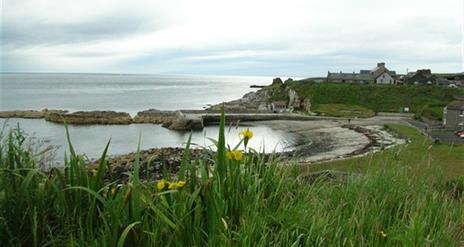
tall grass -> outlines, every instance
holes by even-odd
[[[24,137],[19,131],[12,131],[1,137],[0,152],[0,240],[4,245],[17,246],[252,246],[456,246],[463,243],[464,227],[464,210],[462,194],[450,196],[446,184],[431,171],[428,176],[411,179],[409,171],[398,164],[387,164],[383,167],[372,168],[365,175],[351,178],[342,182],[317,182],[313,184],[298,184],[291,170],[278,166],[277,161],[244,146],[245,142],[236,145],[245,151],[243,157],[230,155],[230,148],[225,146],[224,131],[225,115],[221,119],[216,151],[210,160],[190,160],[188,143],[178,177],[165,177],[172,183],[185,180],[187,184],[171,189],[160,184],[139,180],[139,163],[136,161],[127,184],[114,180],[106,183],[103,178],[106,173],[111,173],[105,158],[108,145],[104,149],[98,168],[95,172],[89,170],[82,157],[75,153],[70,140],[69,147],[70,156],[66,158],[64,168],[57,168],[44,172],[37,168],[33,158],[22,148]]]

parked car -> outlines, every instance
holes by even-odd
[[[464,130],[459,130],[461,131],[456,131],[455,133],[458,137],[463,138],[464,138]]]

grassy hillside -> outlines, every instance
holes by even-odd
[[[434,86],[417,86],[413,85],[397,86],[375,85],[366,85],[342,83],[316,83],[306,80],[292,81],[279,85],[273,85],[269,87],[273,99],[287,99],[288,96],[284,93],[287,89],[291,88],[295,90],[301,98],[310,98],[312,105],[317,108],[320,104],[333,104],[356,105],[364,107],[377,112],[398,112],[401,107],[409,107],[411,112],[418,113],[419,117],[425,112],[425,116],[437,119],[441,118],[441,108],[453,100],[453,95],[460,94],[464,94],[464,89],[456,89]]]

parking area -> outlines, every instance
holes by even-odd
[[[464,138],[462,138],[458,137],[455,133],[456,131],[441,129],[431,129],[433,130],[429,131],[430,136],[434,139],[438,139],[438,140],[447,142],[460,143],[464,144]]]

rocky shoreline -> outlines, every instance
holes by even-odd
[[[154,149],[142,150],[139,153],[140,171],[139,175],[141,179],[149,181],[155,181],[164,178],[166,173],[169,176],[175,176],[178,174],[182,161],[185,150],[184,148],[152,148]],[[107,157],[108,167],[111,169],[105,175],[105,180],[110,180],[117,179],[123,182],[128,181],[129,178],[128,173],[133,171],[134,162],[136,161],[136,152],[120,155],[114,155]],[[190,149],[190,160],[198,160],[196,159],[206,160],[210,158],[209,154],[203,150],[199,149]],[[89,165],[90,169],[97,169],[99,160],[94,160]]]
[[[54,110],[44,109],[39,111],[35,110],[27,110],[7,111],[0,111],[0,118],[17,118],[34,119],[38,119],[45,118],[50,115],[53,114],[65,114],[69,111],[63,110]]]
[[[350,132],[349,137],[342,142],[351,142],[356,138],[358,143],[350,143],[349,148],[345,147],[336,141],[330,142],[326,142],[331,138],[337,138],[337,133],[330,137],[326,136],[319,140],[316,139],[310,143],[308,137],[300,132],[300,136],[296,141],[295,151],[277,153],[276,156],[284,164],[306,164],[322,163],[341,159],[345,159],[359,156],[385,149],[407,142],[404,138],[398,137],[377,125],[362,126],[356,125],[340,125],[340,133],[345,133]],[[139,154],[140,160],[140,178],[145,180],[154,181],[170,176],[177,176],[180,168],[185,150],[184,148],[152,148],[154,149],[141,150]],[[108,180],[116,178],[124,182],[129,179],[128,173],[132,172],[134,163],[136,159],[136,152],[120,155],[114,155],[107,157],[108,165],[110,171],[105,175]],[[201,149],[190,149],[190,160],[201,160],[206,163],[211,161],[211,153]],[[95,169],[98,164],[98,160],[93,160],[90,164],[90,169]],[[325,131],[334,130],[334,127],[330,127]],[[365,141],[359,141],[360,138]]]

